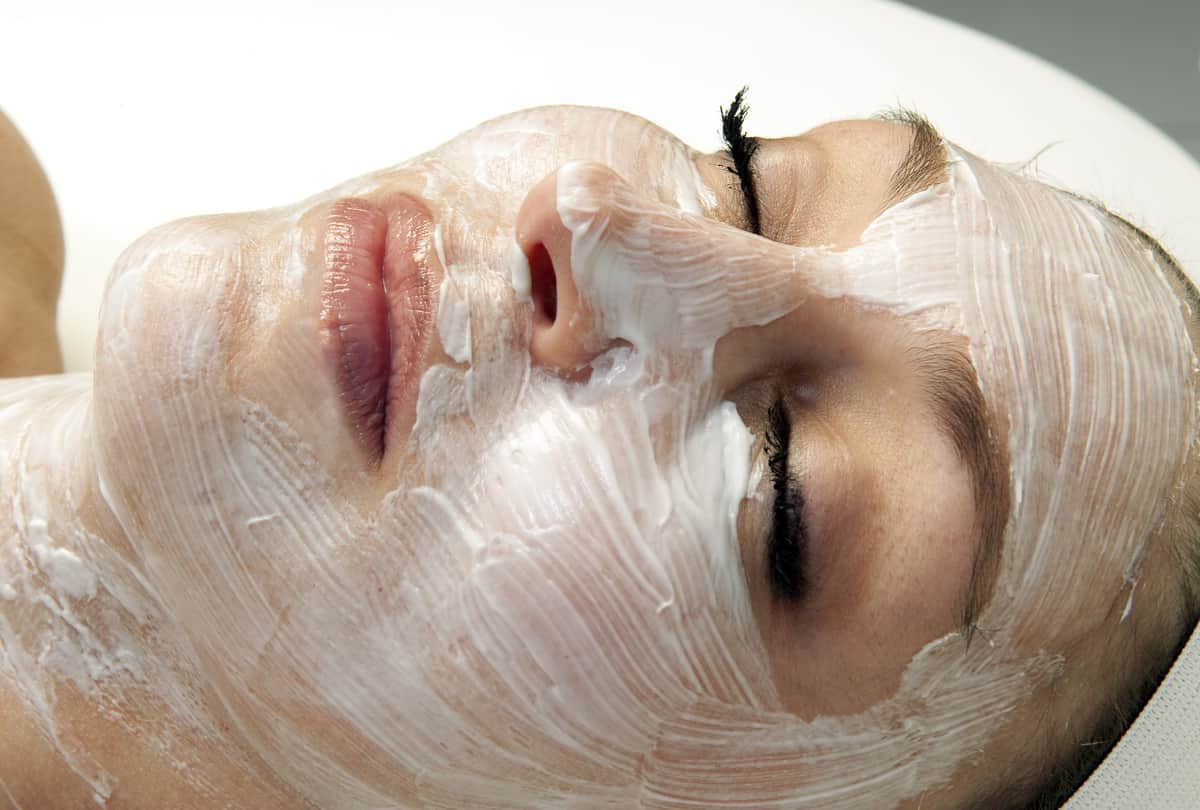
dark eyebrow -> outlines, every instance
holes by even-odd
[[[976,627],[976,619],[990,598],[997,577],[1011,497],[1005,457],[990,427],[989,412],[978,384],[976,370],[964,347],[924,343],[915,353],[914,363],[925,395],[933,404],[935,416],[943,433],[949,437],[959,457],[967,466],[972,486],[978,540],[969,581],[963,596],[960,629],[969,644]],[[905,155],[891,176],[887,196],[882,208],[886,208],[930,186],[948,179],[948,156],[941,135],[924,114],[898,106],[875,115],[873,119],[905,124],[912,128],[912,139]]]
[[[969,643],[976,627],[976,619],[990,598],[998,573],[1004,535],[1010,504],[1010,492],[1006,458],[990,426],[989,412],[978,384],[976,370],[965,347],[949,342],[923,342],[909,350],[922,390],[933,405],[935,417],[942,431],[951,441],[957,454],[966,464],[970,475],[975,508],[975,523],[979,534],[970,579],[963,597],[960,629]]]
[[[948,159],[941,134],[924,115],[913,110],[901,107],[896,107],[874,115],[873,119],[908,125],[912,131],[912,139],[905,155],[891,176],[887,194],[881,210],[894,204],[917,192],[946,179]]]

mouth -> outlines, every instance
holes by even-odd
[[[433,226],[427,207],[410,195],[396,194],[379,203],[355,197],[337,201],[330,210],[326,222],[319,330],[327,369],[335,379],[344,412],[363,449],[375,465],[381,463],[390,446],[397,444],[412,428],[418,384],[432,316],[430,301],[430,268]]]

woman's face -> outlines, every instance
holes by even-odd
[[[1141,551],[1183,458],[1179,436],[1190,431],[1190,352],[1178,302],[1139,246],[1080,202],[925,136],[920,125],[880,120],[839,122],[763,145],[754,161],[759,235],[727,153],[699,154],[647,121],[615,111],[565,107],[525,111],[484,124],[429,153],[282,209],[179,221],[152,231],[122,254],[107,293],[96,373],[97,458],[103,489],[152,590],[178,622],[179,640],[245,741],[320,806],[694,806],[894,805],[944,784],[1070,661],[1063,653],[1129,598]],[[967,647],[968,620],[986,637]]]

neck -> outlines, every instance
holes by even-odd
[[[90,373],[0,380],[0,624],[0,780],[0,795],[18,807],[87,806],[119,797],[121,807],[224,807],[232,797],[238,805],[268,808],[295,807],[259,759],[239,745],[217,697],[205,686],[198,663],[145,573],[129,527],[122,526],[107,505],[93,447]]]

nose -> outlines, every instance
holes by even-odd
[[[720,391],[734,389],[769,368],[783,364],[805,367],[848,362],[867,316],[864,303],[875,309],[874,298],[860,300],[861,264],[877,258],[850,256],[821,247],[798,247],[772,242],[711,219],[687,214],[634,188],[607,167],[596,163],[570,162],[531,188],[518,212],[515,231],[517,245],[529,264],[529,291],[533,306],[530,352],[532,363],[571,379],[587,379],[593,359],[616,344],[632,346],[640,359],[653,358],[657,373],[668,374],[706,367]]]
[[[572,233],[564,224],[557,208],[557,171],[543,179],[527,194],[516,220],[516,241],[530,266],[530,294],[533,305],[532,331],[530,349],[532,362],[567,377],[582,377],[592,360],[614,343],[597,329],[597,318],[578,288],[572,269]]]

